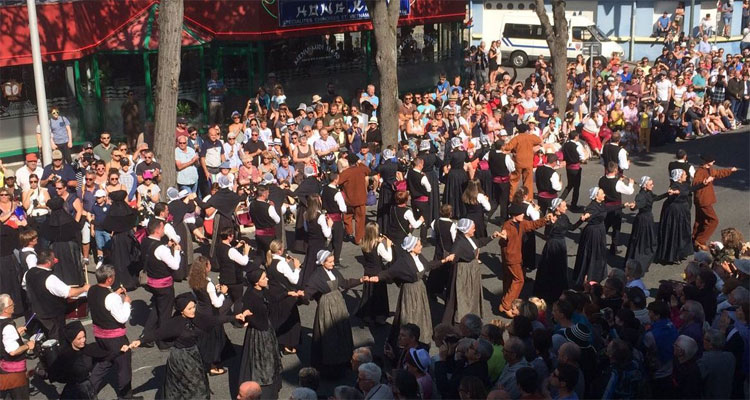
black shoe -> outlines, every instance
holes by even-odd
[[[353,244],[354,240],[354,236],[352,235],[348,235],[348,234],[344,236],[344,241],[352,242]]]

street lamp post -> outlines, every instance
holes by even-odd
[[[27,6],[32,57],[35,87],[39,124],[41,129],[42,155],[42,161],[45,166],[51,163],[51,147],[50,126],[47,108],[47,102],[39,39],[38,22],[37,17],[35,0],[26,0]]]

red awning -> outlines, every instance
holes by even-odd
[[[158,6],[154,5],[149,9],[144,11],[133,19],[128,24],[105,40],[97,49],[101,50],[129,51],[148,50],[157,50],[159,42],[158,15]],[[182,47],[200,45],[210,41],[210,36],[204,34],[198,29],[194,27],[190,27],[184,23],[182,31]]]
[[[130,23],[132,19],[141,14],[157,1],[155,0],[100,0],[98,1],[81,1],[38,4],[37,11],[42,57],[44,62],[50,62],[77,59],[95,51],[97,46]],[[32,64],[27,9],[25,5],[0,7],[0,67],[27,64]]]
[[[278,19],[278,2],[269,6],[258,0],[208,1],[185,1],[185,19],[211,34],[214,38],[222,40],[264,40],[366,30],[373,29],[370,21],[359,21],[290,27],[280,27]],[[417,25],[431,23],[464,21],[466,14],[467,0],[414,0],[409,15],[400,18],[399,25]]]

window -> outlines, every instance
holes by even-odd
[[[582,41],[586,42],[591,41],[592,37],[592,36],[589,30],[585,27],[573,27],[572,30],[572,37],[574,41]]]
[[[512,24],[508,23],[510,24],[506,24],[503,32],[503,36],[510,38],[533,39],[544,39],[543,29],[541,25],[516,24]]]

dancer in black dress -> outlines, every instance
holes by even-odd
[[[675,194],[672,189],[661,195],[656,195],[653,193],[654,181],[648,176],[643,176],[640,181],[640,190],[635,199],[633,210],[637,209],[638,213],[634,219],[625,258],[626,262],[630,260],[637,260],[645,271],[647,271],[652,261],[658,245],[658,233],[657,226],[654,220],[652,209],[654,203],[664,199],[669,195]]]
[[[410,235],[403,240],[401,247],[407,255],[399,258],[386,270],[374,277],[364,278],[365,282],[377,283],[383,280],[396,283],[400,288],[395,314],[388,339],[388,343],[395,343],[401,326],[408,323],[412,323],[420,327],[420,334],[419,341],[423,343],[432,343],[432,325],[430,308],[423,280],[425,272],[446,263],[453,261],[454,257],[451,253],[442,259],[429,262],[422,255],[422,245],[418,238]]]
[[[195,325],[203,331],[197,338],[197,345],[203,361],[204,367],[210,375],[220,375],[226,373],[225,369],[220,367],[223,356],[228,357],[233,348],[227,337],[223,324],[215,324],[214,321],[231,322],[235,317],[221,312],[229,309],[230,303],[227,297],[229,286],[222,284],[214,284],[208,274],[212,268],[209,259],[199,254],[191,265],[188,278],[188,283],[196,298],[196,315],[194,319]]]
[[[508,216],[507,210],[511,195],[510,190],[510,174],[515,171],[515,164],[512,158],[507,151],[503,151],[503,147],[505,143],[504,138],[498,138],[495,143],[493,150],[489,152],[488,158],[489,166],[491,172],[493,185],[493,207],[488,214],[488,218],[492,218],[496,210],[500,209],[500,226],[504,223]]]
[[[440,218],[434,221],[432,226],[434,231],[435,249],[433,260],[441,260],[444,256],[450,252],[457,235],[457,223],[452,219],[452,205],[445,204],[440,207]],[[426,286],[428,293],[432,296],[439,295],[443,295],[447,296],[447,288],[453,264],[449,263],[438,266],[431,270],[427,279]]]
[[[479,160],[477,164],[473,179],[479,180],[482,190],[491,202],[494,201],[494,187],[489,164],[489,156],[491,149],[489,137],[483,134],[479,139],[480,147],[474,152],[474,158]]]
[[[486,212],[489,212],[491,208],[490,199],[483,191],[479,180],[473,179],[468,182],[465,190],[462,195],[461,199],[464,206],[465,213],[464,218],[468,218],[474,222],[475,230],[475,237],[479,239],[487,237],[486,218]]]
[[[129,206],[126,201],[127,193],[124,189],[108,193],[111,203],[101,228],[106,231],[112,232],[111,249],[104,262],[113,265],[116,271],[114,287],[123,286],[126,290],[131,291],[138,288],[138,274],[141,267],[140,245],[135,238],[133,230],[137,223],[138,216],[135,209]]]
[[[688,202],[690,193],[705,187],[708,183],[712,182],[714,178],[710,176],[698,184],[694,182],[692,187],[687,181],[687,173],[682,169],[673,169],[671,173],[671,181],[670,188],[673,192],[663,206],[659,228],[658,243],[655,259],[659,263],[665,265],[678,263],[693,254],[690,207]]]
[[[536,204],[525,200],[528,194],[528,189],[524,186],[519,185],[513,196],[511,203],[519,205],[525,210],[524,215],[524,220],[529,221],[537,221],[541,216],[541,208]],[[522,265],[525,271],[533,271],[536,267],[536,232],[532,230],[523,234],[522,243]]]
[[[301,280],[298,285],[303,288],[307,281],[316,269],[317,257],[318,252],[327,248],[327,239],[331,238],[332,232],[333,221],[322,213],[322,200],[319,194],[314,194],[307,197],[306,201],[307,205],[303,218],[304,218],[303,225],[305,232],[307,248],[304,260]]]
[[[421,216],[417,219],[412,209],[407,206],[410,195],[407,191],[397,191],[394,196],[394,206],[392,206],[389,213],[390,215],[388,227],[386,234],[393,243],[401,243],[405,237],[411,234],[413,230],[419,228],[424,222],[424,217]],[[398,258],[397,254],[394,258]]]
[[[381,163],[377,166],[377,172],[380,176],[382,183],[379,187],[379,195],[377,207],[377,221],[382,231],[387,232],[389,228],[390,218],[390,209],[392,208],[394,199],[396,179],[396,173],[398,170],[398,163],[395,157],[395,152],[389,148],[385,148],[382,153]]]
[[[54,274],[60,278],[65,284],[76,286],[82,286],[85,282],[84,273],[81,255],[81,224],[77,221],[64,208],[64,200],[60,197],[55,197],[47,203],[51,210],[51,214],[47,220],[42,226],[41,234],[50,242],[50,249],[54,251],[55,255],[58,259],[57,266],[54,270]]]
[[[308,205],[308,196],[321,194],[322,186],[313,167],[308,165],[304,167],[304,178],[295,190],[294,195],[298,200],[295,228],[295,241],[292,247],[293,251],[303,253],[307,251],[307,233],[304,225],[306,212]]]
[[[582,288],[585,280],[600,282],[607,276],[606,266],[607,262],[606,231],[604,225],[604,220],[608,211],[624,207],[631,207],[632,203],[608,206],[604,204],[605,196],[604,191],[598,187],[593,187],[589,191],[590,204],[586,207],[582,218],[586,218],[588,222],[581,235],[578,246],[572,281],[575,288]]]
[[[342,290],[347,290],[364,282],[364,278],[356,279],[345,279],[334,267],[334,255],[328,250],[319,250],[317,260],[317,266],[305,284],[304,295],[306,300],[314,299],[317,303],[314,321],[311,354],[311,364],[324,374],[334,377],[339,376],[349,362],[354,348],[350,319],[350,315],[342,294]]]
[[[464,168],[468,158],[467,154],[462,148],[461,138],[453,137],[450,143],[452,150],[449,154],[446,154],[444,162],[445,185],[443,195],[443,204],[450,204],[453,208],[455,215],[465,215],[464,205],[461,199],[462,194],[468,180],[468,176]]]
[[[302,270],[300,261],[288,255],[280,238],[270,242],[269,250],[265,262],[269,283],[268,297],[270,301],[269,308],[270,320],[274,327],[279,345],[286,354],[296,354],[296,349],[299,344],[301,332],[300,316],[298,306],[300,299],[304,294],[299,285]]]
[[[429,140],[422,140],[420,144],[418,157],[424,160],[422,172],[428,178],[431,188],[429,214],[426,218],[426,222],[429,226],[439,215],[440,204],[439,185],[439,171],[443,164],[442,160],[437,155],[437,148],[433,146]]]
[[[550,209],[556,219],[552,224],[548,225],[545,233],[546,242],[542,251],[534,287],[534,295],[543,299],[550,305],[559,298],[561,293],[568,288],[568,265],[567,261],[568,255],[566,239],[567,232],[577,229],[586,219],[584,214],[576,224],[571,223],[566,213],[568,209],[565,201],[560,198],[556,198],[551,201]]]
[[[243,302],[246,326],[247,326],[243,346],[238,383],[249,381],[254,381],[261,385],[262,391],[261,399],[276,399],[281,388],[281,382],[280,375],[282,371],[281,359],[278,349],[278,341],[269,317],[269,301],[266,294],[269,282],[265,271],[259,267],[247,273],[246,278],[249,286],[243,297]]]
[[[372,277],[377,275],[386,269],[385,264],[390,263],[393,259],[392,241],[388,237],[380,235],[377,223],[373,222],[368,222],[365,228],[364,238],[360,246],[362,250],[364,259],[363,266],[365,277]],[[383,282],[374,283],[364,282],[363,289],[362,298],[356,315],[366,323],[369,324],[375,323],[380,324],[384,324],[389,314],[389,306],[387,288],[387,284]]]

